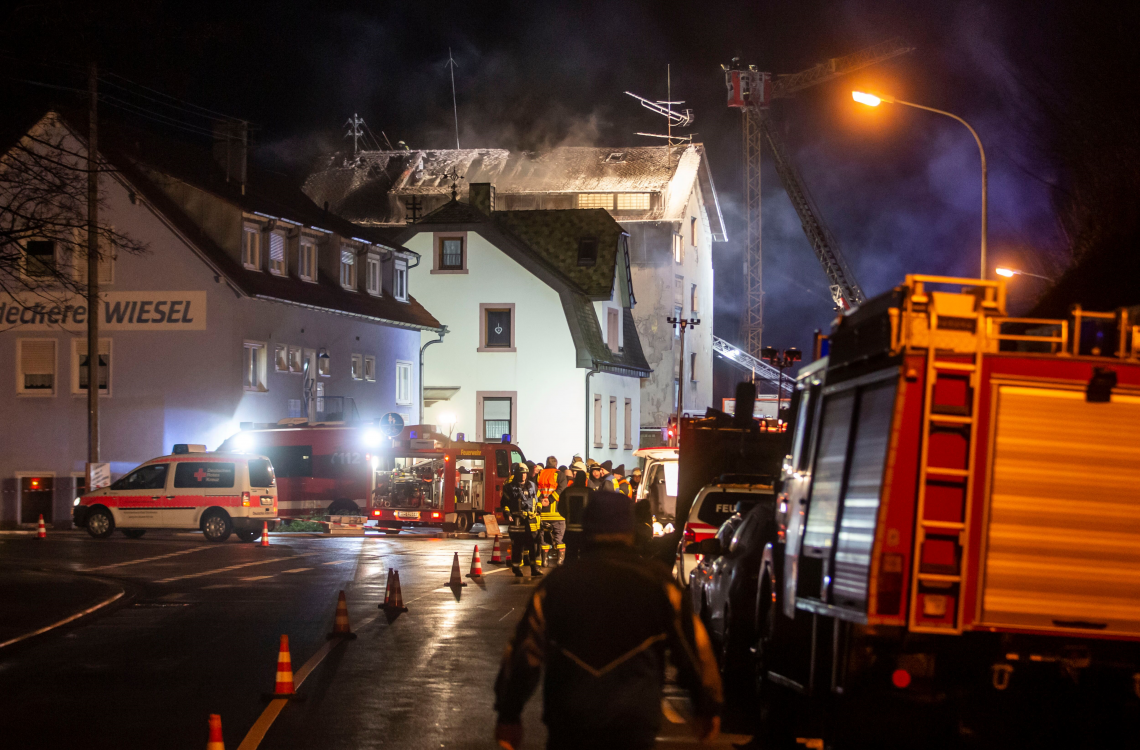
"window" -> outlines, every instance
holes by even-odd
[[[676,263],[682,263],[684,259],[684,244],[682,235],[678,233],[674,233],[672,236],[673,250],[674,259]]]
[[[302,236],[299,241],[298,266],[298,274],[301,279],[306,281],[313,282],[317,281],[317,244],[315,239],[307,236]]]
[[[247,465],[248,467],[250,486],[256,488],[266,488],[275,486],[275,476],[273,466],[269,460],[262,458],[255,458],[249,460]]]
[[[694,352],[690,354],[690,364],[689,371],[690,379],[693,383],[697,382],[696,370],[697,354]]]
[[[596,265],[598,254],[598,239],[595,237],[579,238],[578,250],[577,265],[583,267],[591,267]]]
[[[683,309],[682,305],[674,305],[674,318],[678,320],[683,319]],[[674,339],[680,339],[680,324],[674,324]]]
[[[120,491],[127,490],[164,490],[166,486],[166,478],[169,464],[161,463],[141,467],[121,478],[111,485],[111,489]]]
[[[610,210],[614,209],[614,197],[612,193],[584,193],[578,195],[577,207],[580,209],[599,208]]]
[[[176,465],[174,480],[174,488],[234,488],[235,470],[235,464],[227,462],[181,462]]]
[[[351,354],[351,377],[355,380],[363,380],[363,357],[359,354]]]
[[[364,378],[367,381],[374,382],[376,378],[376,360],[375,356],[366,356],[363,358]]]
[[[243,229],[242,256],[242,263],[246,268],[254,270],[260,270],[260,227],[253,224],[244,224]]]
[[[611,308],[607,308],[607,344],[611,351],[616,353],[620,351],[620,332],[619,313],[617,309]]]
[[[288,350],[288,371],[292,373],[303,373],[303,368],[302,353],[299,347],[290,346]]]
[[[854,412],[855,393],[854,389],[828,396],[824,404],[812,490],[803,540],[804,551],[811,556],[818,556],[832,547],[846,460],[852,416]]]
[[[381,267],[380,258],[373,256],[369,256],[366,261],[366,284],[368,293],[374,295],[381,295]]]
[[[393,295],[397,300],[406,302],[408,298],[408,277],[407,262],[404,260],[395,260],[393,267]]]
[[[496,472],[498,477],[503,478],[508,478],[511,473],[511,463],[506,449],[495,449],[496,463]]]
[[[508,397],[485,397],[482,401],[483,436],[485,441],[494,442],[501,440],[503,435],[511,434],[512,424],[512,399]]]
[[[288,353],[288,346],[280,344],[275,346],[274,364],[276,372],[287,372],[289,368]]]
[[[480,305],[481,318],[480,325],[480,339],[481,345],[477,350],[481,352],[494,351],[499,352],[508,351],[515,352],[513,322],[515,307],[513,303],[500,305],[484,303]]]
[[[269,270],[271,274],[283,276],[287,274],[286,249],[286,238],[284,232],[278,231],[274,231],[269,234]]]
[[[617,398],[611,396],[609,400],[609,447],[615,450],[618,446],[618,430],[617,407]]]
[[[442,237],[439,241],[439,249],[440,257],[438,266],[440,270],[464,270],[464,243],[462,237]]]
[[[325,350],[322,350],[317,359],[317,375],[324,377],[330,377],[331,373],[331,358]]]
[[[56,339],[17,339],[17,368],[18,372],[17,393],[48,396],[55,395],[55,381],[57,348]]]
[[[680,275],[675,275],[674,284],[674,302],[678,305],[683,305],[684,297],[684,276]]]
[[[89,381],[89,359],[87,355],[87,342],[85,338],[72,338],[72,393],[86,393]],[[99,339],[99,350],[98,375],[100,394],[109,395],[110,387],[111,339]]]
[[[263,454],[271,461],[275,477],[283,478],[296,477],[313,477],[313,454],[311,445],[303,445],[301,446],[257,446],[257,452]]]
[[[697,221],[696,217],[690,217],[690,244],[695,248],[697,245]]]
[[[594,423],[593,430],[593,441],[594,447],[599,448],[603,447],[602,436],[602,398],[600,394],[595,394],[593,404],[593,419]]]
[[[624,423],[625,435],[624,450],[630,450],[633,448],[632,435],[632,401],[629,397],[624,400]]]
[[[266,383],[266,348],[265,343],[245,341],[243,347],[243,386],[246,391],[263,392],[267,390]]]
[[[699,309],[698,288],[696,284],[692,284],[690,292],[690,309],[692,313],[697,313]]]
[[[24,276],[31,278],[51,278],[55,276],[57,271],[56,244],[55,240],[36,239],[25,242],[25,253]]]
[[[679,378],[674,378],[674,395],[673,402],[672,411],[676,412],[676,410],[679,404],[680,383]]]
[[[616,206],[618,210],[648,210],[650,207],[650,193],[619,193],[617,196],[617,204]]]
[[[87,249],[85,240],[77,243],[73,251],[73,268],[76,281],[83,286],[87,281]],[[110,250],[102,250],[99,256],[98,264],[99,278],[99,285],[111,285],[114,281],[114,253]]]
[[[396,403],[402,405],[410,405],[412,402],[412,363],[408,362],[396,362]]]
[[[355,289],[356,285],[356,276],[355,253],[353,249],[349,247],[342,247],[341,251],[340,272],[340,282],[341,286],[347,289]]]

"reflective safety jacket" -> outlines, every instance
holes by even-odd
[[[520,485],[517,480],[513,480],[504,487],[500,503],[504,513],[510,517],[509,531],[516,532],[530,531],[537,532],[539,528],[539,522],[534,485],[529,482]]]
[[[633,492],[632,485],[625,479],[620,480],[614,479],[617,484],[617,491],[631,498],[633,497]]]
[[[558,512],[559,498],[559,493],[555,491],[544,497],[540,495],[537,499],[537,508],[539,512],[539,517],[542,522],[564,521],[566,519]]]

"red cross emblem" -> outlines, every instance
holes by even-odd
[[[206,478],[207,474],[204,468],[200,468],[193,476],[198,482],[202,482]]]

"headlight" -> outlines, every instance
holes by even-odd
[[[248,452],[252,449],[254,442],[252,435],[240,434],[234,438],[234,446],[238,452],[244,453]]]
[[[81,501],[80,497],[76,497],[73,502],[73,506],[79,506]]]
[[[362,440],[364,445],[370,448],[380,447],[381,444],[382,436],[378,431],[372,430],[368,430],[363,433]]]

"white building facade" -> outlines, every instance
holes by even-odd
[[[641,379],[649,374],[632,317],[634,302],[626,233],[602,210],[496,211],[493,186],[472,184],[470,202],[451,201],[404,230],[395,240],[424,259],[410,271],[419,299],[446,323],[448,331],[441,342],[426,348],[423,380],[426,422],[470,440],[499,440],[508,433],[530,459],[541,463],[549,454],[568,465],[573,455],[632,466],[639,441]],[[436,339],[425,332],[423,343]]]

